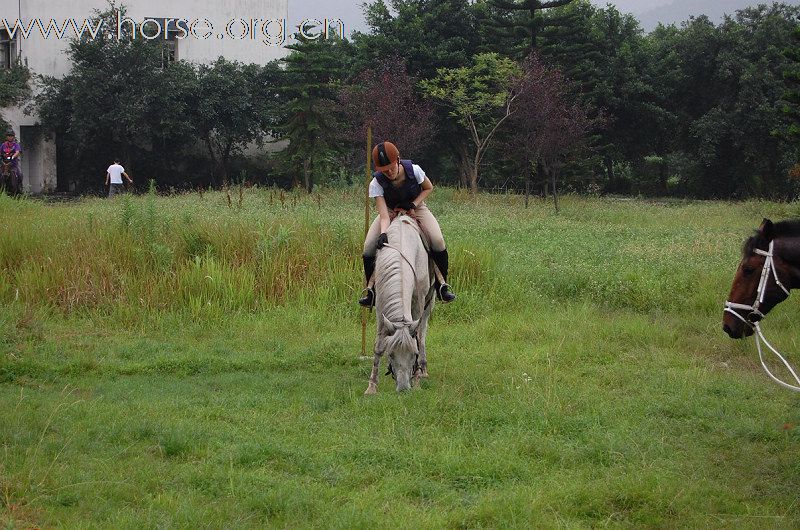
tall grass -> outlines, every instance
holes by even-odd
[[[267,206],[270,190],[248,190],[242,207],[230,208],[221,194],[190,195],[166,198],[149,195],[142,197],[124,196],[117,201],[88,200],[76,205],[51,207],[33,202],[3,202],[4,233],[0,251],[0,295],[4,302],[18,301],[24,304],[44,304],[66,313],[87,309],[135,307],[154,309],[195,311],[206,304],[226,310],[251,310],[301,298],[345,301],[352,293],[360,249],[357,219],[349,219],[341,209],[334,218],[318,215],[319,204],[297,197],[283,205]],[[329,200],[340,202],[334,195]]]
[[[360,289],[361,213],[359,191],[329,191],[320,195],[291,194],[278,201],[275,189],[245,189],[241,206],[229,205],[223,193],[210,193],[165,197],[150,195],[113,200],[89,199],[76,204],[54,206],[4,198],[0,204],[0,301],[49,306],[64,313],[101,308],[198,311],[205,305],[229,311],[250,311],[296,301],[334,307],[351,302]],[[501,304],[514,296],[562,301],[586,300],[616,309],[715,311],[735,266],[740,242],[759,220],[749,212],[765,207],[781,218],[799,211],[791,204],[616,203],[612,200],[565,198],[565,213],[555,216],[543,201],[526,210],[515,195],[481,196],[476,200],[453,190],[437,190],[440,196],[431,203],[442,224],[451,253],[453,282],[466,298]]]

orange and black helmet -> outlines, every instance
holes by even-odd
[[[372,155],[373,162],[376,170],[380,172],[384,171],[399,160],[399,150],[393,143],[386,141],[378,144],[373,148]]]

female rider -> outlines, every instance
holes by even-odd
[[[410,160],[401,160],[398,148],[390,142],[386,141],[374,146],[372,153],[373,162],[376,169],[369,187],[369,197],[375,198],[378,215],[368,231],[364,245],[363,256],[365,274],[367,285],[374,272],[377,250],[389,242],[387,232],[391,220],[389,212],[404,211],[415,217],[430,243],[430,255],[443,276],[445,283],[436,282],[436,293],[443,302],[452,302],[456,297],[447,283],[448,269],[448,254],[439,224],[424,202],[433,190],[433,185],[421,168]],[[366,307],[374,306],[375,296],[374,290],[367,286],[365,296],[359,300],[359,304]]]

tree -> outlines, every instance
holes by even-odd
[[[262,144],[266,133],[270,127],[268,107],[261,83],[262,68],[254,64],[244,64],[219,57],[212,65],[201,65],[197,72],[197,97],[192,100],[190,113],[191,121],[199,137],[205,146],[214,167],[211,180],[212,186],[229,181],[229,166],[232,155],[240,152],[250,143]]]
[[[0,70],[0,108],[21,104],[30,96],[30,81],[31,73],[27,66],[17,62],[10,68]],[[10,128],[9,124],[0,115],[0,127],[4,129]]]
[[[703,17],[691,21],[681,29],[675,48],[678,55],[682,80],[673,103],[680,120],[677,137],[681,139],[679,148],[688,162],[688,169],[680,178],[686,193],[701,197],[742,197],[767,194],[773,197],[788,197],[795,194],[787,176],[796,156],[796,147],[772,133],[782,125],[781,98],[788,88],[783,73],[791,63],[783,52],[791,43],[800,13],[800,8],[783,4],[774,4],[769,7],[763,5],[738,11],[734,17],[726,17],[720,25],[716,26]],[[709,87],[702,91],[692,90],[697,86]]]
[[[344,139],[366,138],[366,127],[372,127],[373,137],[377,139],[390,140],[404,153],[421,151],[430,142],[435,130],[433,120],[434,112],[432,107],[417,96],[414,91],[417,81],[407,73],[405,61],[399,57],[390,57],[376,68],[365,70],[358,75],[340,91],[339,100],[346,125]]]
[[[278,96],[286,101],[286,110],[281,123],[274,131],[278,139],[285,139],[290,142],[281,154],[281,158],[288,167],[302,167],[303,184],[308,193],[313,192],[314,176],[326,170],[330,160],[339,148],[335,132],[338,127],[335,109],[340,84],[347,75],[350,60],[349,45],[344,39],[310,40],[297,35],[298,43],[286,47],[292,51],[283,61],[282,81]],[[293,172],[296,185],[298,180]]]
[[[353,42],[356,51],[357,71],[373,68],[390,57],[399,56],[406,60],[408,74],[424,79],[434,77],[438,68],[455,68],[467,65],[477,50],[479,36],[473,6],[466,0],[391,0],[393,15],[383,0],[377,0],[365,6],[365,16],[372,33],[354,35]]]
[[[605,117],[593,141],[593,149],[602,159],[607,181],[613,185],[616,179],[615,168],[618,161],[636,161],[651,153],[649,133],[657,108],[655,90],[644,82],[648,62],[638,21],[630,15],[624,15],[611,5],[601,9],[591,6],[587,1],[575,5],[573,12],[580,29],[567,38],[559,36],[551,40],[546,54],[576,82],[580,99],[588,108],[601,111]],[[582,53],[574,53],[576,46]]]
[[[558,211],[557,176],[563,159],[569,151],[583,142],[592,124],[586,110],[578,103],[570,102],[568,85],[561,72],[545,65],[537,53],[531,53],[523,63],[522,73],[514,83],[513,90],[519,96],[515,102],[517,109],[509,119],[510,132],[507,150],[525,159],[528,170],[525,174],[525,204],[527,208],[530,188],[530,174],[535,172],[539,163],[550,178],[550,186],[556,212]]]
[[[800,26],[798,26],[793,33],[791,44],[784,50],[784,54],[788,60],[789,64],[783,74],[787,87],[782,97],[784,104],[781,110],[785,122],[785,126],[780,128],[777,133],[788,141],[795,144],[800,143]]]
[[[472,66],[453,69],[439,69],[436,78],[420,82],[423,90],[428,96],[445,105],[449,112],[467,132],[472,142],[471,153],[466,153],[457,161],[461,167],[462,183],[468,184],[473,193],[477,193],[480,163],[498,128],[510,117],[514,110],[514,100],[518,95],[511,91],[514,76],[518,74],[519,68],[514,62],[491,53],[477,55]]]
[[[512,39],[519,44],[506,52],[511,56],[525,56],[538,48],[538,40],[542,30],[549,27],[557,27],[563,24],[567,20],[556,17],[543,17],[543,11],[564,6],[569,4],[574,0],[552,0],[548,1],[536,0],[488,0],[489,12],[487,23],[493,35],[504,40]]]

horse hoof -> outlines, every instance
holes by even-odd
[[[370,384],[364,394],[365,395],[376,395],[377,393],[377,388],[374,384]]]
[[[423,370],[420,375],[421,378],[428,378],[429,376],[427,369],[425,370]]]

